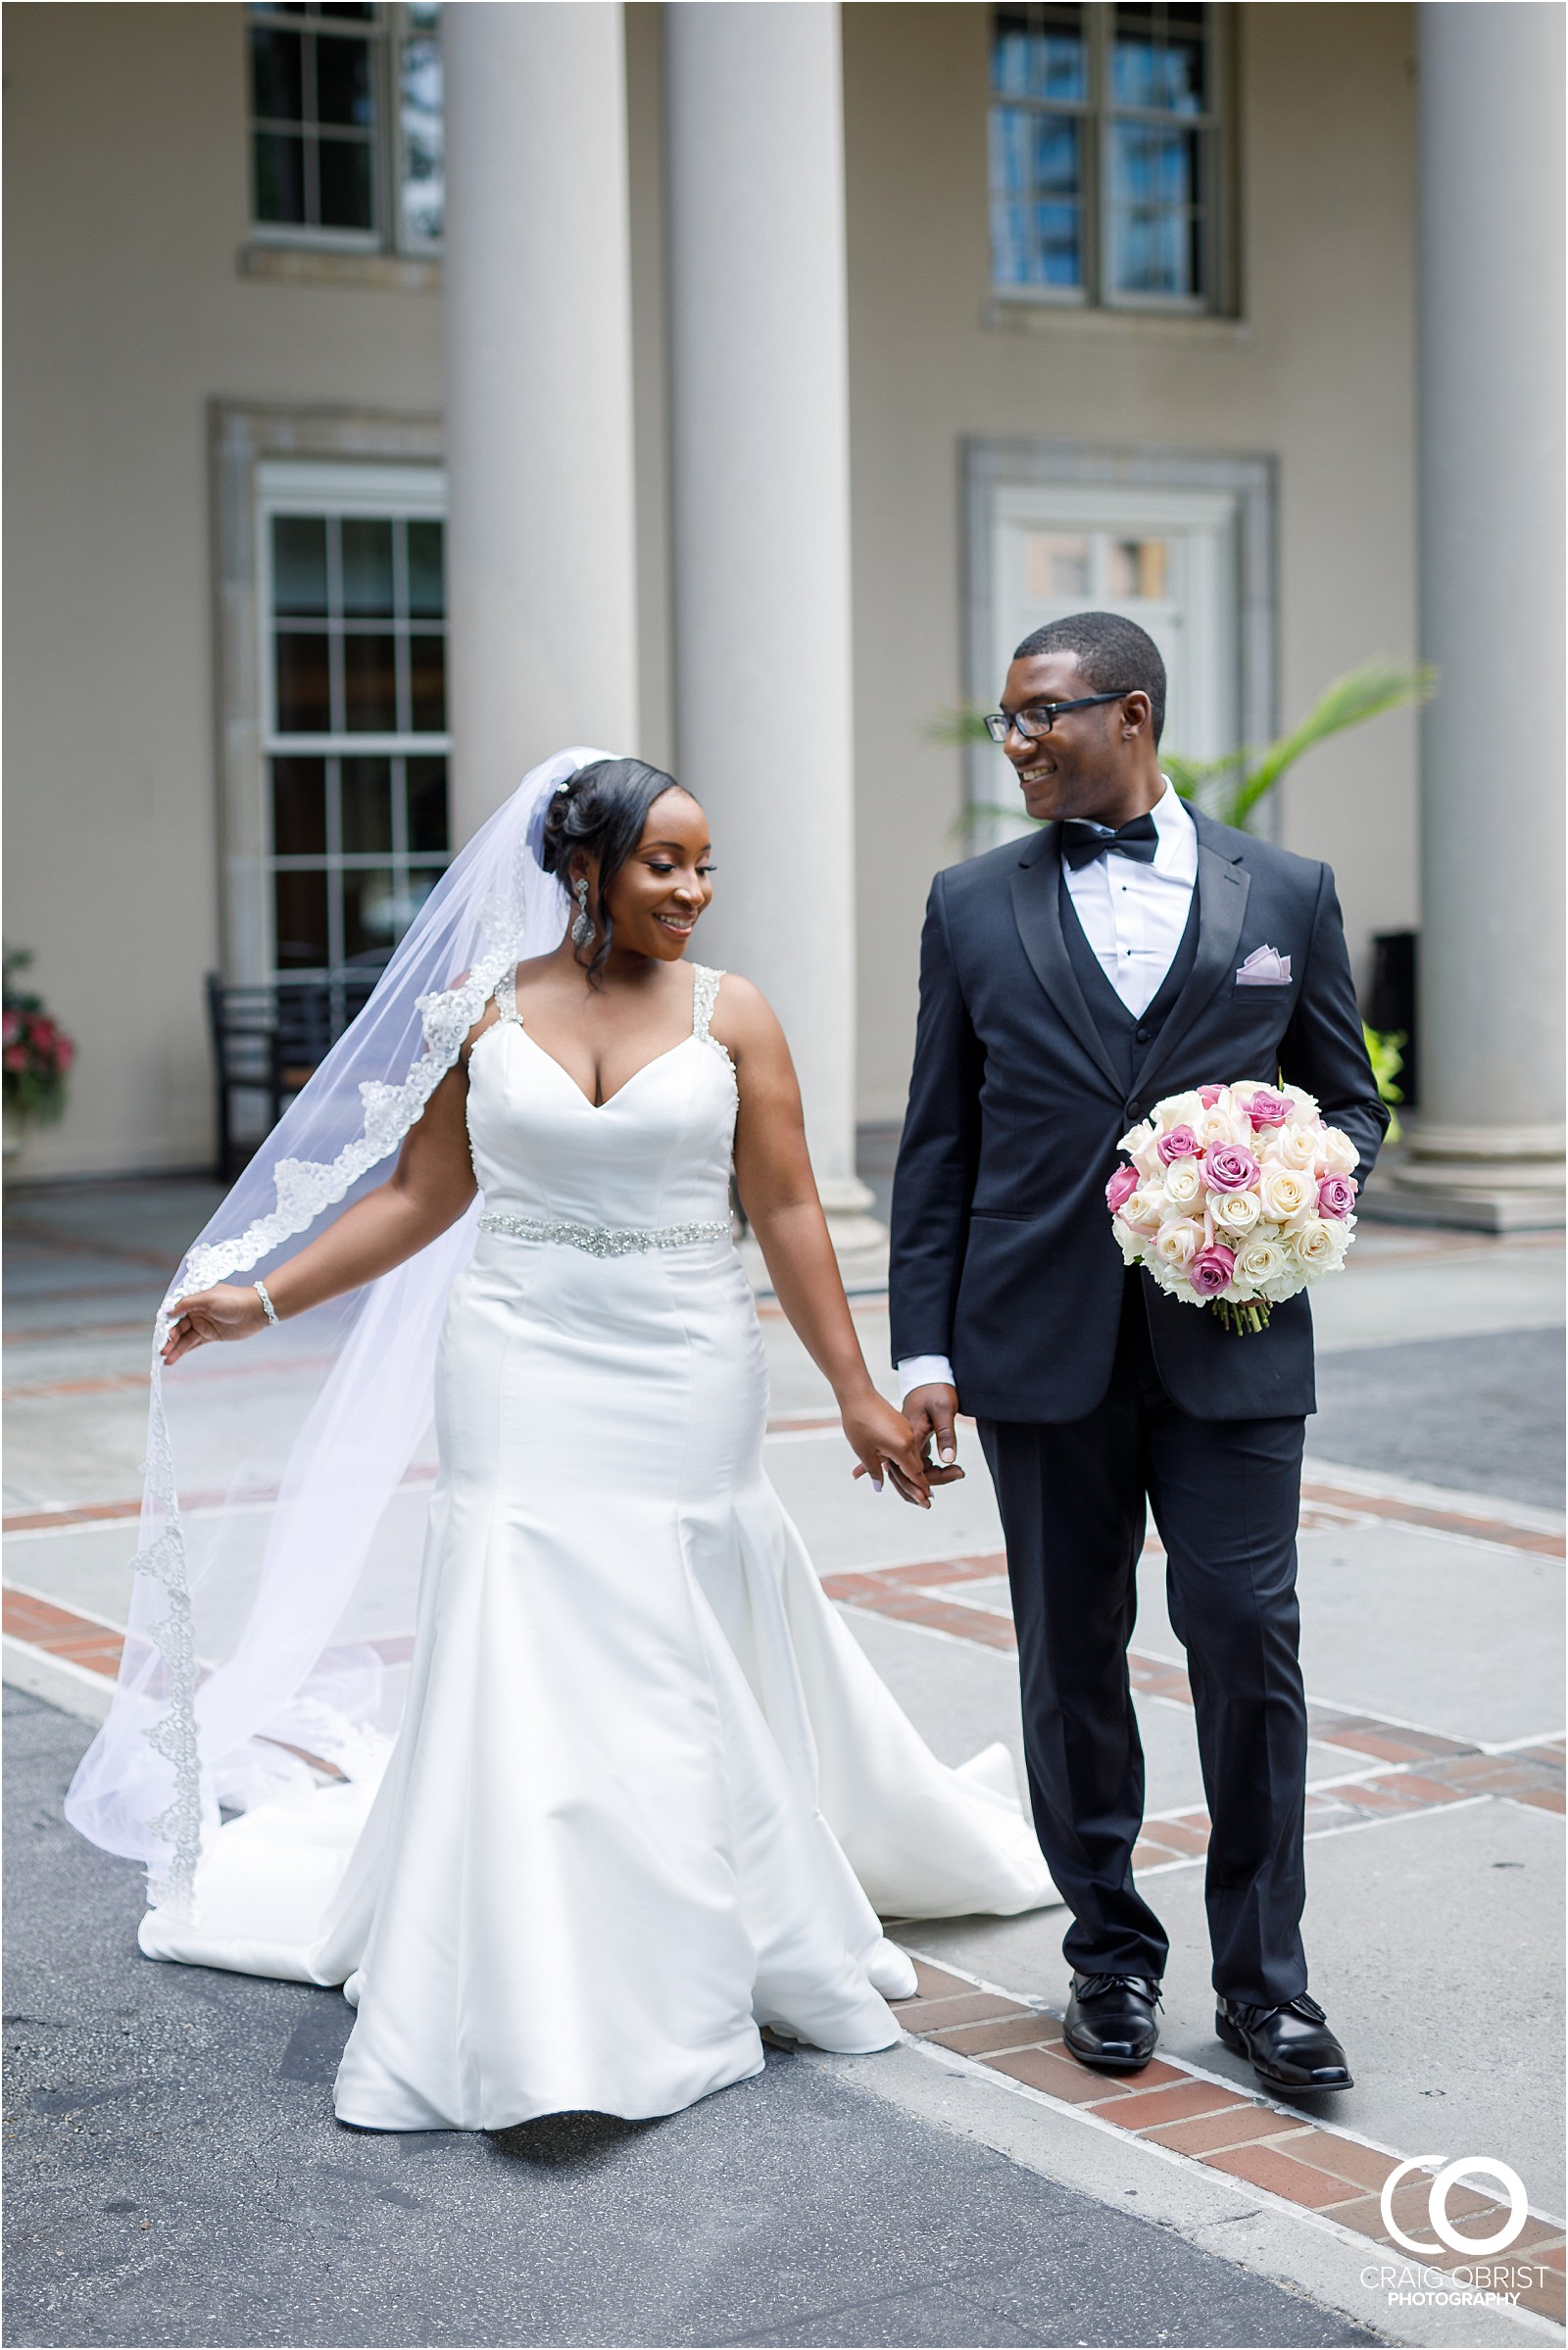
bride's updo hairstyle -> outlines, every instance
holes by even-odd
[[[545,871],[556,874],[568,891],[570,858],[579,849],[598,861],[597,902],[589,906],[596,932],[591,953],[576,949],[576,957],[596,985],[611,951],[612,926],[605,900],[609,887],[641,841],[651,807],[666,791],[679,788],[671,775],[634,758],[599,759],[575,771],[553,795],[545,814],[539,860]]]

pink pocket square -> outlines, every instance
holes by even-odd
[[[1238,984],[1265,986],[1282,986],[1292,984],[1291,956],[1280,955],[1273,947],[1263,946],[1253,951],[1237,970],[1235,976]]]

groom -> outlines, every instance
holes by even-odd
[[[1016,770],[1026,811],[1045,828],[936,876],[924,926],[918,1040],[892,1202],[891,1330],[907,1417],[955,1477],[956,1412],[974,1414],[1002,1511],[1019,1650],[1025,1746],[1036,1832],[1073,1919],[1063,1946],[1073,1972],[1065,2040],[1082,2063],[1107,2073],[1136,2073],[1152,2058],[1167,1936],[1133,1882],[1132,1855],[1144,1812],[1144,1766],[1126,1664],[1148,1506],[1165,1545],[1170,1622],[1187,1651],[1211,1831],[1205,1884],[1219,2036],[1276,2093],[1348,2088],[1346,2054],[1310,1996],[1301,1934],[1306,1711],[1298,1664],[1295,1544],[1305,1415],[1314,1409],[1311,1323],[1304,1296],[1275,1307],[1266,1331],[1237,1336],[1122,1264],[1104,1199],[1119,1137],[1167,1094],[1245,1079],[1304,1088],[1358,1149],[1363,1181],[1387,1125],[1366,1055],[1332,875],[1326,866],[1190,811],[1160,773],[1165,669],[1152,638],[1124,617],[1091,612],[1043,627],[1018,646],[991,730]]]

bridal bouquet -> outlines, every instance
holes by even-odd
[[[1266,1327],[1271,1304],[1294,1296],[1318,1277],[1341,1268],[1353,1232],[1357,1151],[1343,1131],[1325,1124],[1313,1098],[1248,1081],[1234,1086],[1210,1085],[1164,1100],[1117,1145],[1132,1162],[1118,1166],[1105,1189],[1114,1234],[1128,1265],[1142,1263],[1168,1295],[1197,1305],[1212,1304],[1227,1329],[1239,1334]]]

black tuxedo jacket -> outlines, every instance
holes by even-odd
[[[1160,1027],[1135,1049],[1129,1085],[1114,1039],[1081,985],[1065,941],[1057,826],[939,873],[932,887],[923,936],[918,1039],[893,1194],[890,1296],[893,1359],[942,1353],[952,1359],[962,1408],[981,1419],[1070,1423],[1097,1407],[1110,1380],[1126,1275],[1103,1198],[1121,1135],[1164,1096],[1207,1084],[1253,1080],[1304,1087],[1358,1148],[1363,1182],[1389,1121],[1370,1071],[1330,868],[1199,815],[1198,938],[1192,968]],[[1233,1337],[1212,1312],[1166,1297],[1140,1272],[1155,1363],[1169,1396],[1194,1417],[1210,1420],[1300,1415],[1315,1409],[1310,1314],[1304,1295],[1275,1308],[1266,1331]],[[1237,967],[1261,945],[1292,958],[1289,985],[1239,985]]]

